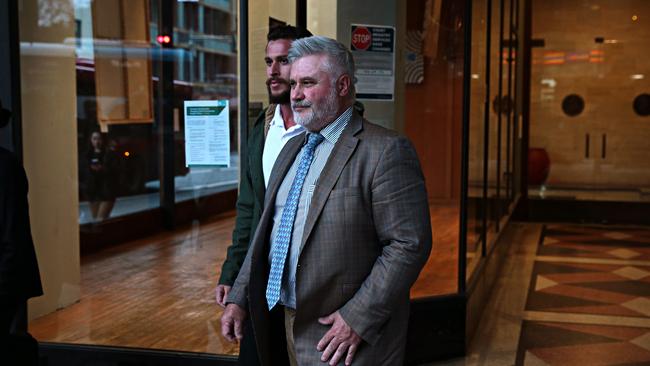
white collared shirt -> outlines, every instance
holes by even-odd
[[[304,131],[303,127],[297,124],[286,130],[281,112],[280,105],[276,105],[274,116],[271,122],[265,142],[262,159],[265,187],[267,187],[272,169],[279,154],[286,143],[292,138],[298,135]]]

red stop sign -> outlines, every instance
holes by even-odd
[[[352,33],[352,38],[351,42],[353,47],[358,50],[364,50],[368,49],[371,43],[372,37],[370,31],[365,27],[356,27]]]

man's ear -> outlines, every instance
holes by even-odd
[[[350,94],[352,80],[349,74],[342,74],[338,79],[336,83],[336,84],[338,95],[342,97],[347,96]]]

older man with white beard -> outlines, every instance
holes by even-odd
[[[354,111],[354,63],[351,53],[337,41],[323,37],[308,37],[294,42],[289,52],[291,63],[291,96],[294,119],[308,131],[288,142],[278,158],[270,179],[263,214],[241,271],[231,291],[222,321],[222,334],[233,341],[240,333],[241,325],[249,309],[261,362],[265,365],[283,365],[280,357],[288,355],[291,365],[313,365],[321,363],[355,365],[398,365],[403,363],[409,308],[409,290],[427,259],[431,248],[431,232],[427,196],[422,173],[416,153],[408,140],[365,120]],[[288,349],[282,352],[271,344],[282,332]],[[273,314],[284,314],[284,327],[273,326]]]

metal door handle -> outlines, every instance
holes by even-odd
[[[602,154],[602,159],[604,159],[606,158],[607,144],[607,138],[606,134],[603,134],[602,137],[602,149],[601,156]]]
[[[590,143],[590,136],[591,135],[587,134],[585,136],[585,159],[589,159]]]

